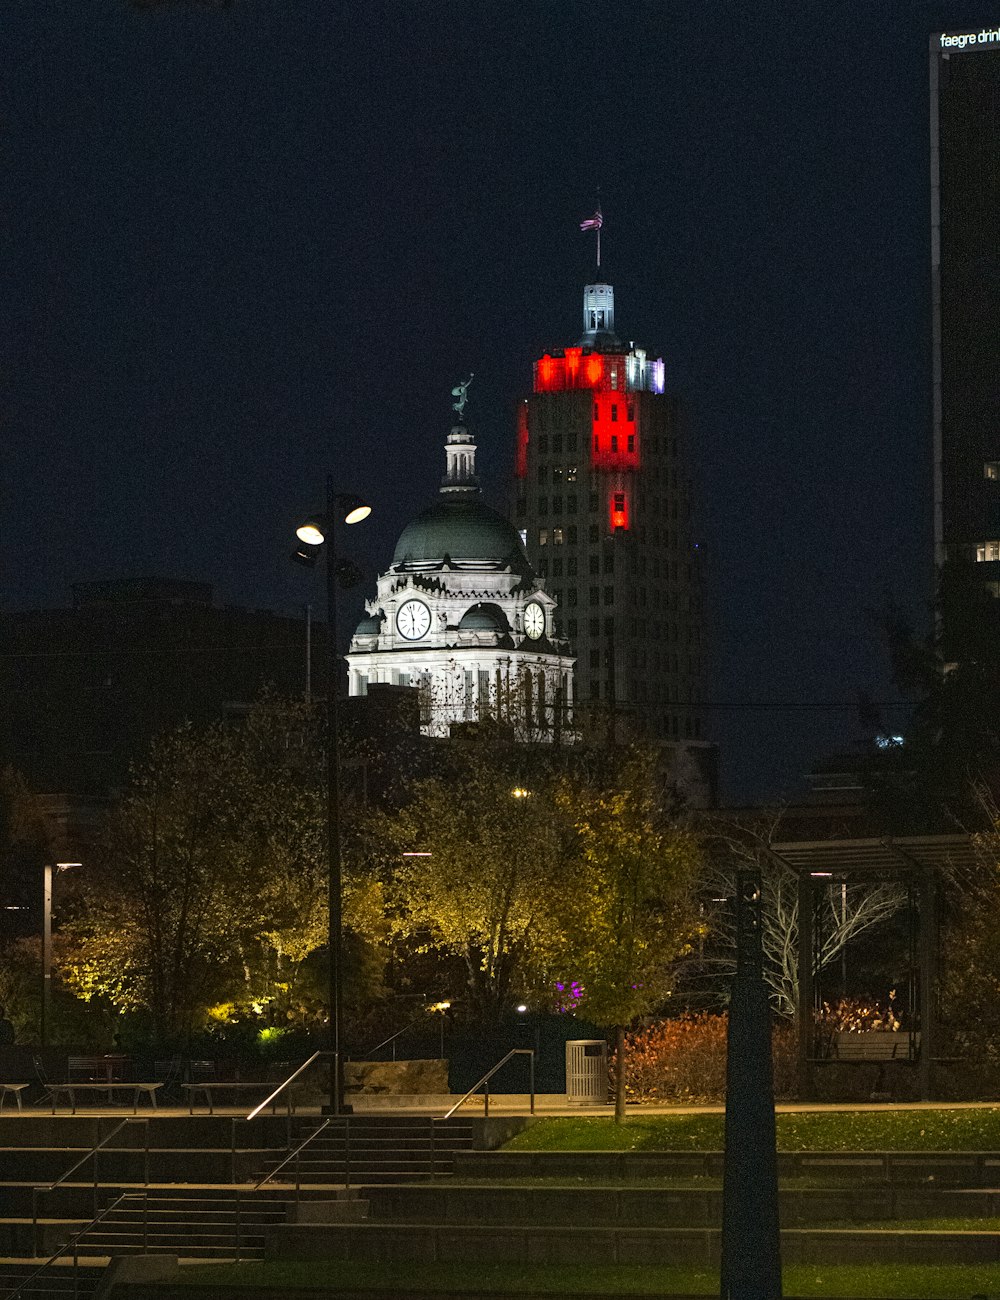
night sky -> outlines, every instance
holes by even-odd
[[[141,10],[122,0],[6,0],[0,64],[0,211],[3,603],[14,608],[67,603],[73,581],[145,574],[211,580],[221,601],[290,611],[319,595],[313,578],[287,562],[294,524],[319,501],[325,472],[372,500],[377,513],[351,537],[373,585],[403,524],[437,491],[453,383],[474,370],[468,413],[489,498],[504,507],[512,454],[514,409],[537,354],[577,339],[582,285],[592,276],[593,238],[578,231],[600,188],[619,333],[665,359],[668,379],[692,409],[712,612],[714,726],[730,800],[788,792],[813,760],[859,735],[852,707],[857,692],[893,699],[877,618],[888,592],[923,622],[931,586],[927,35],[934,29],[998,24],[1000,3],[926,5],[899,0],[545,2],[238,0],[222,10],[177,3]]]

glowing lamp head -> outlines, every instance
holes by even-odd
[[[322,545],[325,539],[325,522],[316,516],[306,521],[296,529],[296,537],[302,542],[309,546],[317,546]]]
[[[347,510],[344,517],[344,523],[350,525],[358,523],[367,518],[372,513],[372,507],[359,499],[355,499]]]

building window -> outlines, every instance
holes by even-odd
[[[548,500],[547,496],[540,496],[538,499],[538,514],[542,516],[548,513]]]
[[[589,592],[589,602],[591,606],[595,606],[599,604],[600,598],[600,590],[598,586],[591,586]]]
[[[600,669],[600,651],[596,648],[592,648],[589,653],[589,666],[592,672]]]
[[[538,545],[541,546],[547,545],[549,540],[549,530],[546,528],[540,528],[538,534]]]
[[[540,434],[538,439],[538,450],[539,454],[547,454],[549,448],[548,444],[549,442],[548,435]]]
[[[547,481],[547,468],[544,464],[537,467],[537,481],[539,485],[544,485]]]
[[[595,434],[593,440],[593,451],[598,454],[600,449],[599,439],[598,435]]]
[[[561,528],[554,528],[552,531],[552,541],[553,545],[560,545],[564,544],[564,530]]]
[[[576,482],[578,472],[577,467],[570,467],[565,470],[565,478],[567,482]]]
[[[597,543],[599,539],[599,530],[598,525],[594,524],[589,526],[588,535],[588,539],[591,544]]]
[[[567,494],[566,502],[567,506],[567,513],[577,513],[577,503],[578,499],[575,493]]]
[[[618,439],[617,435],[613,434],[610,439],[612,453],[617,453],[618,449]]]
[[[597,513],[599,506],[599,494],[593,491],[589,496],[588,508],[590,513]]]
[[[989,480],[995,481],[1000,480],[1000,461],[989,461],[984,463],[984,477]]]
[[[576,525],[570,525],[567,531],[567,540],[569,545],[573,546],[577,545],[578,537],[578,530]]]
[[[553,577],[561,577],[563,573],[563,563],[562,558],[555,558],[553,561],[552,573]]]
[[[578,635],[578,622],[576,618],[571,618],[567,620],[567,633],[569,637],[574,638]]]
[[[614,555],[612,551],[609,551],[604,554],[603,569],[606,574],[614,572]]]
[[[562,496],[554,496],[552,499],[552,513],[562,515],[563,501]]]
[[[611,404],[611,422],[618,422],[618,407],[616,403]]]
[[[527,504],[525,498],[521,497],[517,499],[516,506],[516,514],[519,516],[525,516]]]
[[[614,602],[614,587],[610,585],[604,587],[604,605],[612,605]]]
[[[604,619],[604,634],[609,638],[614,638],[615,632],[615,621],[613,617],[609,617]]]
[[[563,478],[563,470],[558,467],[553,467],[552,472],[552,480],[553,484],[562,482]]]
[[[554,434],[552,440],[552,448],[553,454],[561,454],[563,450],[563,439],[561,434]]]
[[[630,423],[634,422],[635,417],[634,412],[634,405],[630,403],[627,407],[627,419]]]
[[[578,589],[574,586],[567,589],[567,605],[574,608],[578,602]]]
[[[577,449],[577,436],[575,432],[572,432],[566,435],[566,450],[570,452],[575,452]]]
[[[1000,560],[1000,541],[993,540],[978,544],[976,548],[976,558],[977,562],[988,562]]]
[[[599,419],[599,408],[597,403],[595,402],[593,406],[593,417],[595,421]]]
[[[627,451],[630,453],[634,453],[635,449],[635,434],[629,434],[627,438]]]
[[[589,556],[589,573],[595,575],[599,573],[600,569],[600,556],[596,554]]]

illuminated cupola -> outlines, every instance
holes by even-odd
[[[584,289],[583,308],[583,319],[584,333],[578,345],[600,351],[622,346],[614,331],[614,288],[609,284],[604,282],[586,285]]]
[[[456,426],[451,429],[446,442],[446,471],[441,483],[441,491],[445,493],[479,493],[479,483],[475,471],[475,460],[476,446],[473,438],[464,426]]]

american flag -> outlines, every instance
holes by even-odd
[[[581,231],[600,230],[603,223],[602,212],[598,209],[593,216],[584,220],[580,224]]]

